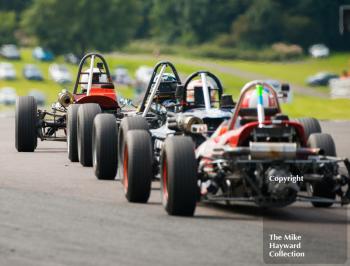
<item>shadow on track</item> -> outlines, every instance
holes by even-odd
[[[279,208],[260,208],[253,205],[243,204],[227,205],[211,203],[201,203],[199,206],[215,211],[227,213],[228,217],[224,216],[228,219],[237,219],[237,215],[240,216],[244,215],[245,216],[255,217],[257,219],[261,219],[279,222],[298,222],[314,224],[332,224],[345,225],[350,224],[347,216],[348,208],[337,206],[329,208],[316,208],[306,205],[301,206],[296,204],[287,207]],[[198,218],[209,219],[222,219],[222,214],[218,217],[214,214],[210,215],[194,215]]]

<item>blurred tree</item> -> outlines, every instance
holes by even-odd
[[[143,0],[145,1],[141,1],[141,20],[138,28],[135,35],[135,38],[140,39],[150,37],[151,26],[150,15],[149,15],[154,5],[153,1],[151,0]]]
[[[140,14],[140,0],[134,0],[125,1],[121,0],[101,0],[97,1],[81,0],[76,1],[64,0],[35,0],[32,6],[24,12],[21,23],[28,33],[36,36],[41,45],[51,49],[56,53],[73,52],[82,55],[90,50],[110,51],[114,48],[119,48],[126,44],[133,36],[138,25],[141,19]]]
[[[29,6],[33,1],[31,0],[0,0],[0,10],[5,11],[14,11],[17,13],[21,12],[23,10]]]
[[[0,12],[0,45],[3,44],[14,43],[16,42],[14,34],[14,32],[16,28],[16,16],[15,12]]]
[[[181,35],[182,29],[180,28],[182,16],[182,6],[186,0],[169,0],[165,1],[161,0],[154,0],[153,3],[154,3],[150,14],[151,26],[151,32],[153,36],[157,39],[168,43],[172,43],[177,40],[178,40],[180,35]]]
[[[282,36],[282,10],[279,1],[275,0],[255,0],[245,13],[238,17],[238,19],[234,21],[232,28],[233,28],[233,37],[236,42],[242,42],[246,44],[250,44],[251,46],[260,47],[264,45],[276,42],[281,40]]]
[[[165,1],[159,0],[154,0],[152,9],[151,10],[151,29],[154,37],[167,43],[180,42],[187,44],[192,44],[205,42],[211,40],[222,33],[230,31],[230,24],[249,4],[253,0],[218,0],[214,1],[206,0],[193,0],[189,1],[183,0],[169,0]]]

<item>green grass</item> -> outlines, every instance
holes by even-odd
[[[336,54],[327,59],[318,60],[312,59],[290,63],[268,63],[245,61],[214,61],[221,65],[233,67],[270,76],[277,79],[281,79],[293,83],[303,85],[304,79],[310,74],[320,71],[326,70],[340,73],[339,72],[349,64],[350,54]],[[48,105],[55,101],[62,87],[58,84],[49,79],[48,70],[50,63],[37,61],[32,58],[30,49],[21,49],[22,60],[12,62],[16,68],[18,79],[14,81],[8,81],[0,80],[0,88],[6,86],[14,87],[19,95],[23,95],[27,94],[29,90],[35,88],[41,90],[48,96]],[[294,100],[292,104],[283,104],[283,109],[285,113],[292,117],[303,117],[310,116],[322,119],[350,119],[350,100],[346,99],[339,99],[335,100],[316,98],[299,95],[295,95]],[[158,58],[142,55],[114,54],[110,54],[105,57],[111,70],[121,65],[127,68],[132,75],[140,65],[154,66],[159,60],[169,60],[174,63],[183,79],[188,75],[203,68],[194,65],[187,61],[184,63],[184,58],[171,56],[162,56]],[[238,96],[241,88],[247,80],[225,73],[218,71],[215,66],[204,69],[211,71],[218,76],[223,85],[225,93],[232,94],[236,100]],[[22,74],[23,66],[28,63],[35,63],[42,70],[45,80],[42,82],[25,80]],[[132,98],[133,94],[132,88],[118,86],[116,92],[125,97]],[[74,80],[77,70],[77,66],[73,65],[68,65]],[[62,63],[64,58],[58,57],[55,61]],[[69,84],[65,86],[71,90],[73,84]],[[0,111],[5,109],[0,106]]]
[[[234,61],[228,61],[220,60],[220,64],[233,67],[250,72],[262,74],[270,77],[282,80],[300,85],[305,85],[305,81],[309,76],[314,74],[318,72],[325,71],[333,72],[337,74],[341,74],[344,69],[350,69],[350,53],[338,53],[330,56],[329,58],[319,59],[308,58],[304,60],[292,62],[269,62],[247,61],[238,60]]]
[[[336,99],[332,100],[296,95],[294,95],[293,103],[289,104],[282,104],[282,108],[283,112],[291,117],[297,118],[300,117],[314,117],[319,119],[330,120],[350,120],[350,100],[346,99]]]

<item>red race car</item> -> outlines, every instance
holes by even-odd
[[[117,100],[117,97],[107,63],[101,55],[97,54],[87,54],[81,61],[79,66],[78,73],[73,92],[73,104],[69,105],[67,112],[67,135],[68,157],[72,162],[80,161],[83,166],[92,166],[92,136],[93,122],[96,115],[103,112],[110,113],[118,117],[122,117],[123,115]],[[85,64],[89,65],[89,69],[83,70]]]
[[[101,112],[107,112],[114,113],[117,117],[120,113],[120,108],[118,104],[117,97],[107,64],[102,55],[95,53],[90,53],[83,57],[80,63],[76,80],[72,93],[66,90],[59,93],[58,101],[52,105],[52,111],[38,110],[34,97],[30,96],[26,96],[18,97],[16,104],[16,123],[15,135],[16,147],[19,152],[33,152],[37,146],[37,139],[45,140],[68,141],[68,153],[70,161],[76,161],[80,160],[83,165],[92,165],[91,158],[91,137],[92,125],[95,115]],[[89,63],[89,68],[83,71],[83,66]],[[63,133],[58,133],[61,129]]]
[[[319,125],[316,119],[303,119],[299,121],[293,121],[282,113],[279,103],[279,96],[271,86],[264,82],[255,81],[249,83],[242,89],[240,98],[231,119],[220,126],[212,136],[195,150],[192,140],[187,137],[179,136],[168,137],[165,141],[161,156],[161,186],[162,202],[169,215],[193,215],[197,201],[224,202],[252,202],[261,207],[280,207],[289,205],[297,201],[309,201],[316,207],[328,207],[335,203],[348,204],[350,197],[350,164],[348,159],[337,158],[335,144],[330,134],[318,133]],[[285,86],[280,95],[286,98],[289,88]],[[345,165],[343,174],[339,169],[341,164]]]

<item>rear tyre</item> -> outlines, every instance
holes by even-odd
[[[78,149],[78,154],[80,163],[84,166],[92,166],[92,137],[93,123],[94,119],[97,114],[101,113],[101,109],[99,105],[94,103],[89,103],[85,104],[81,104],[78,110],[78,125],[77,129]]]
[[[310,136],[312,134],[317,133],[321,133],[322,131],[321,126],[318,120],[314,118],[298,118],[300,119],[296,119],[296,121],[303,125],[304,130],[306,139],[307,141]]]
[[[129,117],[123,118],[120,124],[118,136],[118,146],[117,144],[118,150],[118,175],[120,179],[123,179],[124,165],[123,167],[124,157],[124,151],[125,139],[128,131],[133,130],[144,130],[148,132],[149,130],[149,126],[147,122],[144,118],[139,116],[134,116],[136,117]]]
[[[19,96],[16,101],[15,122],[15,145],[18,152],[32,152],[36,149],[37,145],[37,104],[34,97],[30,96]]]
[[[187,216],[193,216],[195,210],[198,190],[197,179],[197,164],[194,151],[194,145],[192,141],[189,137],[175,136],[166,139],[162,153],[161,160],[161,194],[163,205],[168,214],[172,215]]]
[[[308,146],[312,148],[320,148],[323,155],[332,156],[336,156],[336,149],[334,141],[331,135],[323,133],[317,133],[315,134],[311,134],[308,140]],[[322,181],[314,184],[312,186],[313,189],[312,194],[315,197],[319,197],[331,199],[335,199],[336,195],[334,188],[334,181],[329,179],[323,179]],[[317,202],[312,202],[314,207],[329,207],[333,205],[333,203]]]
[[[67,139],[68,157],[71,162],[78,162],[79,160],[78,152],[77,129],[77,117],[79,106],[78,104],[72,104],[68,107],[67,114]]]
[[[122,181],[126,198],[129,202],[146,203],[149,198],[151,190],[152,174],[152,146],[150,133],[144,130],[134,130],[127,132],[124,146],[123,177]]]
[[[118,129],[115,116],[111,114],[98,114],[94,120],[92,142],[93,164],[95,175],[98,179],[103,180],[111,180],[115,179],[117,168],[117,139]]]

